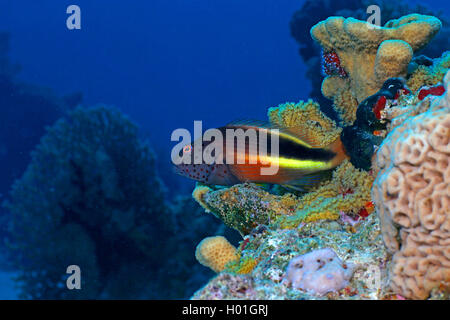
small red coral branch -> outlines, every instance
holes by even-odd
[[[331,51],[333,52],[323,52],[322,57],[323,70],[326,75],[337,75],[341,77],[346,77],[348,76],[346,72],[342,66],[339,58],[335,51]]]

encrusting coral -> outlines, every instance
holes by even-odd
[[[427,298],[434,287],[450,285],[450,257],[448,249],[450,245],[450,75],[448,71],[444,81],[446,92],[442,97],[429,97],[416,106],[409,108],[423,111],[417,115],[410,113],[406,116],[402,115],[392,120],[395,126],[385,139],[377,154],[375,165],[379,171],[374,183],[373,194],[374,202],[380,217],[384,242],[390,252],[394,254],[389,272],[390,286],[393,291],[409,298],[420,299]]]
[[[355,101],[359,103],[380,89],[385,80],[392,77],[406,76],[408,67],[414,52],[424,47],[441,28],[440,20],[432,16],[416,14],[411,14],[395,20],[388,21],[384,27],[377,27],[367,22],[358,20],[353,18],[331,17],[315,25],[311,30],[311,35],[322,47],[326,54],[334,53],[338,56],[340,64],[348,76],[347,77],[331,75],[325,79],[322,88],[325,97],[336,97],[335,103],[338,112],[346,111],[341,116],[347,123],[354,119]],[[349,94],[343,92],[349,92],[354,99],[349,99]],[[341,104],[348,102],[348,106]]]
[[[302,196],[299,200],[293,215],[288,215],[280,216],[276,222],[283,228],[294,228],[302,222],[310,222],[325,219],[337,220],[342,212],[358,214],[362,210],[367,210],[366,207],[371,200],[370,192],[372,185],[373,177],[366,172],[355,168],[350,162],[344,161],[333,173],[333,178],[329,181],[324,183],[315,190]]]

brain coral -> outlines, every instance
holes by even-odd
[[[450,130],[450,72],[447,72],[444,82],[446,93],[441,97],[427,98],[421,106],[428,105],[428,110],[415,116],[404,118],[404,123],[399,123],[387,136],[377,153],[376,164],[380,171],[376,178],[372,192],[374,201],[379,213],[384,241],[389,251],[394,253],[389,273],[391,290],[409,298],[420,299],[426,298],[435,286],[447,286],[450,279]]]
[[[358,103],[379,90],[386,79],[393,77],[406,76],[408,65],[412,58],[414,52],[424,47],[441,28],[440,20],[432,16],[416,14],[411,14],[395,20],[388,21],[384,27],[375,27],[369,23],[352,18],[331,17],[315,25],[311,30],[311,37],[321,45],[326,53],[334,52],[338,55],[341,65],[349,76],[344,81],[338,77],[331,75],[325,79],[322,88],[325,97],[339,97],[342,101],[343,90],[349,91]],[[349,112],[354,112],[354,101],[347,98],[343,100],[350,102]],[[342,117],[348,120],[354,117],[346,115]],[[337,111],[341,111],[346,107],[338,106]]]
[[[213,237],[208,237],[202,240],[198,245],[195,254],[198,261],[203,265],[210,268],[216,272],[219,272],[224,270],[227,263],[239,260],[239,255],[237,254],[237,250],[225,237],[221,236],[217,236]]]
[[[285,278],[286,282],[291,284],[294,288],[304,290],[315,294],[322,295],[326,293],[340,290],[347,286],[355,268],[352,264],[343,264],[335,252],[329,248],[323,249],[315,250],[306,254],[293,258],[288,265]]]

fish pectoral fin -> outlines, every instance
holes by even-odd
[[[326,180],[330,180],[332,176],[333,169],[318,172],[311,174],[305,175],[300,178],[295,180],[289,181],[282,185],[288,188],[303,192],[308,192],[312,189],[317,186],[322,182]]]
[[[305,193],[309,191],[299,186],[292,185],[286,184],[282,184],[281,186],[286,189],[289,190],[297,192],[304,193]]]

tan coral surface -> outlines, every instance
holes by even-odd
[[[440,20],[432,16],[416,14],[410,14],[399,19],[388,21],[384,27],[376,27],[369,23],[352,18],[332,17],[318,23],[311,30],[312,38],[322,46],[325,52],[336,52],[344,69],[349,76],[345,79],[347,86],[337,76],[330,76],[325,79],[322,88],[324,95],[328,97],[343,96],[342,90],[350,91],[352,96],[360,103],[369,96],[377,92],[387,78],[402,76],[406,76],[408,65],[412,58],[414,52],[424,47],[441,28]],[[346,99],[352,108],[347,112],[354,112],[354,104],[352,100]],[[346,115],[343,119],[347,122],[354,116]],[[337,105],[337,109],[345,109],[345,106]]]
[[[239,257],[237,253],[237,249],[223,236],[216,236],[214,237],[208,237],[204,239],[198,244],[195,255],[197,259],[201,264],[210,268],[216,272],[224,271],[226,264],[230,262],[239,260]]]
[[[390,252],[394,254],[389,274],[391,290],[408,298],[419,299],[427,298],[433,288],[443,285],[447,287],[450,280],[450,83],[450,71],[445,78],[446,94],[441,97],[429,97],[430,101],[428,110],[416,116],[409,117],[390,132],[380,147],[376,157],[376,165],[380,170],[374,183],[372,194],[380,218],[384,242]],[[422,102],[421,107],[428,105]]]

